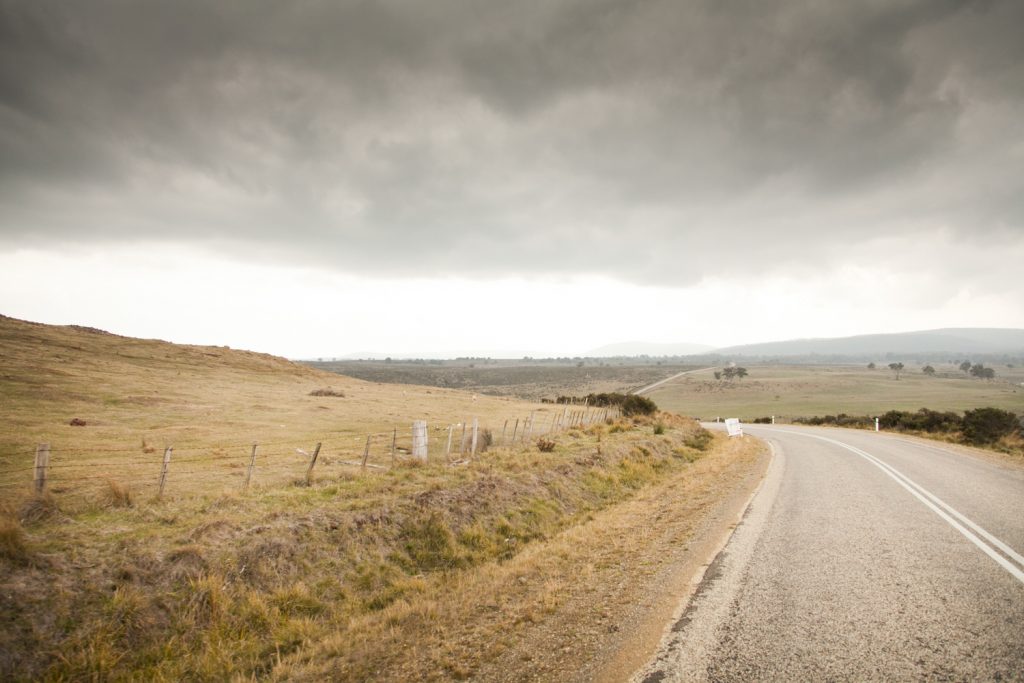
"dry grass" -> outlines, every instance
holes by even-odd
[[[33,534],[45,540],[36,553],[39,565],[12,566],[1,586],[18,615],[5,614],[6,627],[17,636],[0,677],[195,679],[208,680],[267,675],[316,657],[329,657],[333,678],[361,680],[401,663],[402,646],[393,651],[378,634],[402,632],[413,622],[436,627],[442,601],[450,611],[449,596],[479,571],[487,575],[530,548],[635,495],[641,489],[692,466],[679,454],[683,441],[699,429],[691,422],[665,415],[666,435],[651,438],[651,420],[615,423],[615,434],[604,424],[560,436],[554,453],[540,453],[526,445],[491,449],[486,460],[454,467],[435,462],[357,476],[321,479],[309,487],[274,488],[246,496],[230,493],[104,508],[33,523]],[[516,606],[514,591],[502,605],[524,624],[539,623],[561,604],[554,582],[538,597]],[[310,648],[325,641],[345,656]],[[61,615],[56,623],[36,618],[44,614]]]
[[[28,558],[28,549],[26,543],[24,531],[21,525],[17,520],[7,516],[0,516],[0,558],[12,563],[25,563]]]

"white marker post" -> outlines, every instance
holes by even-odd
[[[878,432],[879,432],[879,418],[876,417],[875,420],[875,431]]]

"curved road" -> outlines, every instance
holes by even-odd
[[[1024,680],[1024,469],[889,435],[853,430],[744,425],[745,431],[771,443],[775,455],[765,479],[732,537],[706,572],[692,599],[684,606],[652,662],[634,676],[634,681],[864,681],[868,680],[1003,681]]]

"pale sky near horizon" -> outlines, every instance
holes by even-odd
[[[545,3],[379,2],[60,3],[0,1],[0,314],[42,322],[100,327],[119,334],[246,348],[303,359],[361,352],[580,355],[605,344],[629,340],[730,345],[762,341],[969,326],[1024,327],[1024,46],[1024,3],[1011,0],[808,3],[559,0]]]

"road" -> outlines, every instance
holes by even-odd
[[[727,544],[707,569],[693,597],[681,607],[655,658],[632,678],[636,681],[869,681],[880,680],[983,681],[1024,681],[1024,467],[975,457],[889,435],[853,430],[743,425],[746,432],[769,441],[775,454],[762,485]]]
[[[701,372],[714,369],[714,367],[705,367],[681,372],[659,381],[636,390],[630,393],[637,395],[641,395],[655,388],[685,375]]]

